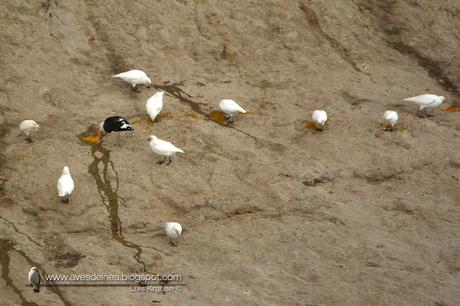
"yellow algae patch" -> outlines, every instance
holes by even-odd
[[[213,111],[210,116],[210,119],[213,121],[220,123],[226,123],[227,121],[223,112],[219,111]]]
[[[308,129],[316,129],[316,125],[314,121],[310,120],[309,120],[305,122],[305,128]]]
[[[195,120],[198,120],[199,118],[197,114],[195,113],[194,113],[189,112],[185,114],[186,116],[191,118]]]

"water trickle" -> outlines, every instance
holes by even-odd
[[[196,102],[190,99],[193,98],[202,98],[200,97],[195,97],[187,93],[178,86],[184,86],[183,81],[182,82],[176,83],[165,82],[163,85],[152,85],[154,88],[162,90],[166,92],[172,96],[176,98],[181,102],[186,104],[197,114],[202,116],[206,119],[216,123],[222,126],[233,129],[257,141],[258,139],[254,136],[235,127],[231,125],[227,124],[226,120],[222,121],[220,115],[216,115],[217,111],[215,111],[210,114],[201,108],[209,108],[208,104],[203,102]],[[214,114],[219,117],[213,119],[212,114]]]
[[[122,223],[119,214],[119,203],[125,203],[125,201],[122,197],[118,195],[119,181],[118,173],[115,169],[113,162],[110,159],[110,151],[106,149],[100,144],[94,144],[91,151],[94,161],[89,165],[88,170],[89,174],[95,179],[96,185],[103,204],[106,208],[109,214],[109,219],[112,237],[124,246],[135,250],[134,260],[141,265],[144,271],[146,271],[146,265],[142,258],[142,250],[141,246],[127,240],[123,234]],[[109,180],[108,173],[111,169],[115,175],[115,184]]]
[[[17,294],[21,301],[21,306],[37,306],[39,305],[33,302],[28,302],[22,294],[20,290],[14,285],[12,280],[9,275],[9,269],[10,259],[9,252],[15,252],[26,260],[30,267],[37,266],[42,275],[48,273],[36,263],[21,250],[15,248],[15,243],[10,240],[6,239],[0,239],[0,256],[1,274],[1,278],[5,281],[7,286],[11,287],[16,294]],[[66,306],[71,306],[70,302],[65,299],[61,291],[56,287],[49,287],[50,291],[57,295],[64,304]],[[26,273],[30,272],[27,269]]]

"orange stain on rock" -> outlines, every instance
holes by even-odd
[[[457,106],[452,106],[448,108],[442,110],[449,113],[457,112],[460,111],[460,105],[455,105]]]
[[[223,112],[219,111],[213,111],[210,116],[210,119],[213,121],[220,123],[226,123],[226,121],[227,121]]]
[[[103,137],[101,133],[96,133],[98,134],[90,134],[84,135],[79,139],[83,142],[85,142],[93,144],[97,144],[103,141]]]

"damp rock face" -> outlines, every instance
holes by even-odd
[[[209,1],[176,0],[164,1],[82,1],[60,0],[25,1],[3,0],[0,6],[0,305],[215,305],[221,303],[232,305],[458,305],[459,242],[460,238],[459,171],[460,125],[459,121],[460,43],[458,38],[460,2],[444,0],[369,0],[337,1],[299,0]],[[70,274],[173,273],[183,275],[181,291],[158,293],[133,292],[127,287],[42,287],[38,295],[25,285],[28,272],[33,265],[45,274]],[[152,134],[175,144],[186,151],[168,167],[159,167],[146,139]],[[447,97],[446,104],[430,112],[434,117],[418,118],[416,105],[402,103],[401,99],[428,92]],[[65,165],[69,166],[76,185],[70,206],[60,204],[55,183]],[[152,79],[152,87],[132,91],[129,85],[110,76],[132,69],[143,69]],[[127,118],[136,131],[97,136],[97,124],[111,115]],[[248,113],[230,122],[216,110],[221,99],[235,99]],[[158,91],[165,91],[163,111],[154,123],[148,120],[144,102]],[[26,143],[19,135],[18,123],[31,118],[41,126],[32,143]],[[179,222],[184,229],[177,247],[171,247],[164,233],[164,222]],[[390,132],[382,131],[381,116],[388,108],[398,112],[400,123]],[[308,123],[315,108],[327,111],[328,121],[323,131],[317,131]]]

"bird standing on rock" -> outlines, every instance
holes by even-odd
[[[58,194],[61,200],[61,202],[66,204],[70,203],[71,192],[72,193],[74,189],[74,182],[70,174],[69,168],[66,166],[64,166],[62,174],[58,180],[57,184]]]
[[[177,153],[185,153],[184,151],[178,148],[171,143],[167,141],[162,140],[153,135],[150,135],[147,140],[150,142],[150,146],[153,152],[157,154],[165,156],[163,160],[158,162],[158,164],[163,164],[168,158],[168,162],[167,165],[168,165],[172,162],[171,157]]]
[[[32,285],[33,287],[33,291],[35,292],[39,292],[40,290],[40,275],[39,271],[37,267],[32,267],[30,271],[29,270],[28,279],[31,287]]]
[[[26,135],[26,139],[28,142],[32,142],[32,133],[38,130],[39,129],[39,125],[33,120],[24,120],[20,123],[19,127],[22,132]]]
[[[163,103],[164,91],[161,91],[156,93],[146,101],[146,110],[148,114],[152,121],[153,123],[157,117],[162,110],[163,106]]]
[[[134,91],[137,91],[137,86],[140,85],[147,85],[147,87],[151,87],[151,81],[150,79],[144,71],[135,69],[129,71],[123,72],[113,76],[111,77],[118,78],[119,78],[128,83],[131,85]]]
[[[422,117],[421,114],[422,109],[424,111],[424,115],[425,117],[432,116],[434,116],[427,113],[427,109],[430,108],[434,108],[440,105],[445,102],[445,97],[431,94],[424,94],[420,95],[403,99],[403,101],[417,104],[419,106],[419,110],[418,111],[419,117]]]
[[[182,232],[182,228],[180,224],[176,222],[166,222],[165,225],[165,231],[167,236],[169,240],[169,243],[173,246],[177,246],[177,241]]]
[[[233,122],[233,116],[240,113],[246,113],[246,111],[239,105],[233,100],[229,99],[224,99],[219,102],[219,106],[220,110],[224,113],[227,119],[231,122]]]
[[[327,120],[327,113],[323,110],[315,110],[312,114],[312,119],[315,124],[315,129],[319,131],[323,130],[325,124]]]

